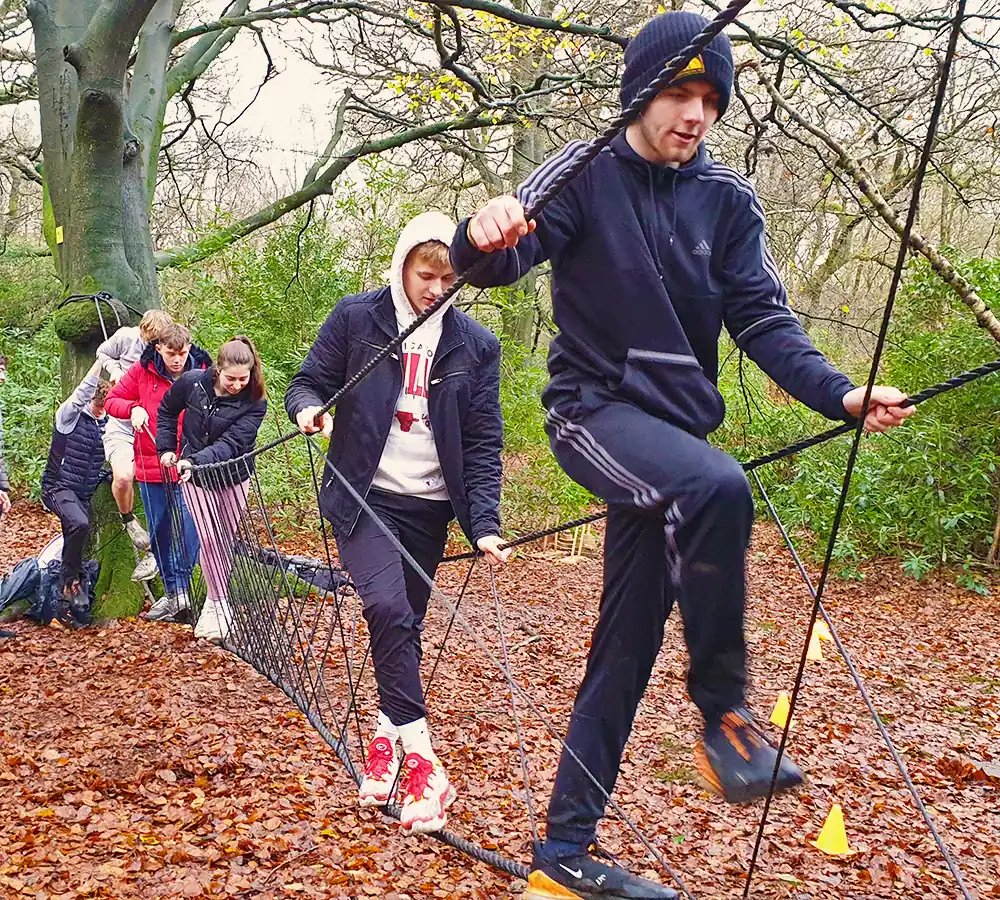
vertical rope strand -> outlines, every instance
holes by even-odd
[[[893,309],[909,250],[910,239],[919,206],[920,193],[933,148],[944,100],[950,81],[950,74],[964,17],[966,0],[958,0],[956,13],[951,23],[951,31],[932,112],[914,181],[909,207],[882,321],[868,377],[862,410],[867,410],[884,348]],[[744,900],[749,897],[754,872],[776,786],[781,761],[787,744],[789,729],[803,681],[810,636],[814,627],[828,578],[862,437],[864,433],[865,415],[861,415],[857,424],[827,545],[823,566],[811,612],[790,702],[790,708],[779,746],[769,789],[753,849],[743,894]]]
[[[929,812],[909,774],[908,770],[894,743],[888,730],[878,713],[865,684],[840,636],[830,615],[823,604],[819,602],[819,611],[828,626],[835,645],[845,663],[849,673],[857,688],[869,713],[905,783],[933,839],[966,900],[971,900],[966,888],[959,868],[937,830]],[[812,599],[816,600],[816,590],[790,536],[758,475],[754,472],[753,477],[758,490],[779,530],[785,545],[791,555]]]

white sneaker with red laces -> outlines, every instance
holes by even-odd
[[[388,803],[392,789],[396,782],[399,764],[395,740],[383,735],[377,734],[367,748],[366,763],[363,779],[359,789],[359,806],[364,807],[384,806]]]
[[[428,834],[441,830],[447,822],[446,810],[455,799],[455,793],[439,760],[435,757],[428,759],[419,754],[411,752],[404,759],[400,787],[403,796],[400,818],[402,829],[405,834]]]

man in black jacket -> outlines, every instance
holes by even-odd
[[[502,425],[499,397],[499,342],[486,328],[449,305],[430,318],[338,405],[328,460],[367,502],[420,565],[432,578],[443,554],[449,521],[456,517],[469,540],[495,565],[507,559],[499,537]],[[332,473],[325,479],[320,498],[321,513],[332,522],[340,555],[364,603],[380,700],[379,725],[368,748],[359,802],[363,807],[387,804],[398,770],[397,737],[404,748],[401,823],[405,832],[429,833],[443,828],[454,792],[431,746],[419,670],[422,626],[430,591]],[[390,287],[342,299],[329,316],[302,367],[289,386],[285,403],[289,416],[305,433],[330,432],[333,424],[327,413],[317,422],[320,409],[345,383],[455,280],[447,253],[456,226],[442,214],[426,213],[413,219],[401,233],[393,256]]]

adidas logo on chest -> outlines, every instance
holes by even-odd
[[[712,251],[711,247],[706,240],[701,240],[694,248],[692,252],[695,256],[709,257],[712,255]]]

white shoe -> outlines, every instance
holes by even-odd
[[[139,562],[135,568],[131,576],[131,580],[135,582],[142,582],[149,581],[157,575],[158,571],[155,559],[152,555],[147,553]]]
[[[178,610],[178,614],[186,612],[189,613],[192,611],[192,604],[186,592],[182,591],[178,591],[175,598]]]
[[[144,617],[147,621],[173,621],[180,610],[177,598],[167,595],[159,598],[151,607]]]
[[[388,803],[392,789],[395,785],[400,763],[396,750],[396,741],[384,735],[376,734],[367,749],[364,776],[359,789],[359,806],[364,807],[384,806]]]
[[[142,526],[138,519],[134,518],[123,525],[125,530],[136,549],[147,552],[150,548],[150,538],[148,533]],[[133,579],[136,580],[146,580],[144,579]]]
[[[229,631],[227,612],[222,601],[207,599],[204,604],[201,613],[195,626],[194,633],[195,638],[208,640],[216,644],[222,644],[228,635]]]
[[[455,799],[455,793],[439,760],[435,756],[431,761],[416,753],[408,753],[404,760],[400,789],[403,795],[400,821],[404,834],[428,834],[441,830],[447,822],[446,810]]]

